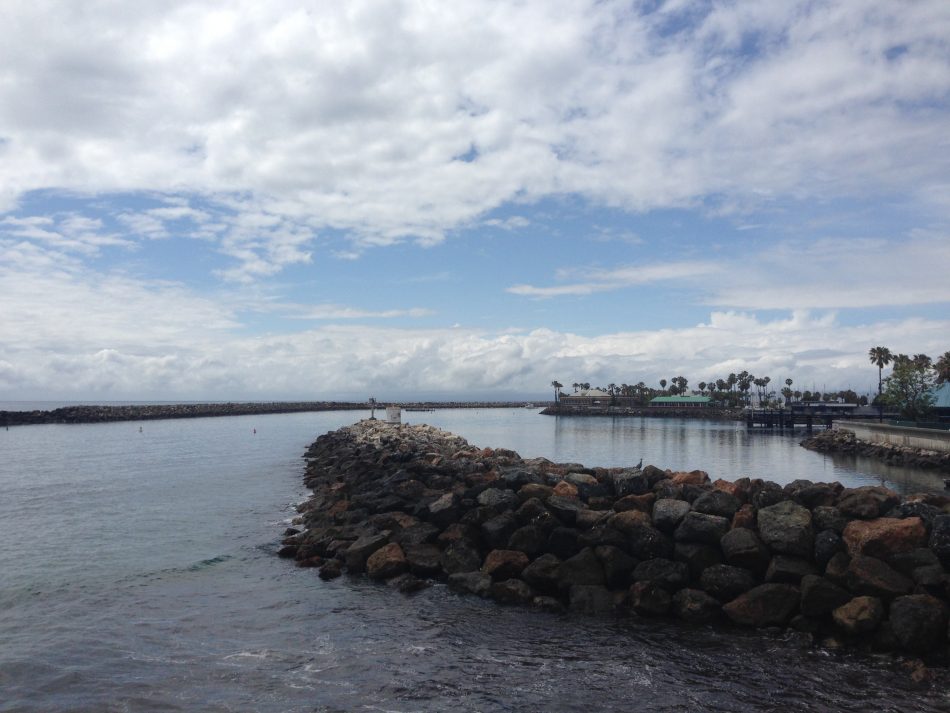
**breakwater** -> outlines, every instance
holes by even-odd
[[[743,419],[744,415],[742,409],[645,407],[635,408],[626,407],[563,405],[550,405],[539,412],[543,415],[566,416],[604,416],[670,418],[687,418],[703,420],[724,420],[738,421]]]
[[[830,647],[847,646],[941,656],[947,655],[950,588],[950,498],[939,494],[902,497],[881,486],[847,489],[837,483],[794,482],[784,487],[759,479],[711,482],[704,471],[672,472],[658,468],[594,468],[521,457],[511,450],[474,447],[461,438],[428,426],[389,425],[376,421],[366,421],[322,435],[308,450],[305,482],[314,495],[300,506],[299,527],[288,530],[279,553],[303,566],[317,567],[324,578],[363,573],[407,593],[439,579],[458,591],[513,604],[556,610],[649,617],[668,616],[692,623],[722,622],[748,627],[795,630],[799,636]]]
[[[839,453],[865,456],[876,459],[895,466],[904,466],[950,473],[950,453],[884,442],[873,442],[861,439],[846,426],[821,432],[802,441],[801,445],[807,449],[825,453]]]
[[[47,424],[70,424],[169,419],[217,417],[247,415],[349,410],[369,411],[372,407],[364,402],[321,401],[317,402],[250,402],[118,405],[77,405],[48,410],[16,411],[0,411],[0,427]],[[423,410],[469,408],[507,408],[524,406],[523,402],[406,402],[402,403],[376,404],[376,410],[384,409],[386,405],[394,405],[410,410]]]

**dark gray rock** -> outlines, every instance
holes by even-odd
[[[887,599],[910,593],[913,587],[912,581],[892,568],[880,559],[859,555],[851,559],[845,576],[848,588],[855,594]]]
[[[723,606],[723,611],[734,623],[751,627],[781,626],[787,623],[798,608],[800,597],[799,588],[786,584],[769,583],[760,585],[745,593]]]
[[[436,576],[441,573],[441,550],[436,546],[431,544],[410,545],[404,549],[410,572],[414,575],[420,577],[431,577]]]
[[[515,492],[509,489],[489,488],[479,494],[476,499],[479,506],[488,507],[499,514],[503,512],[517,508],[520,502]]]
[[[675,543],[673,560],[685,563],[689,570],[691,581],[699,581],[704,570],[708,568],[723,563],[719,548],[710,545],[699,543]]]
[[[813,526],[816,531],[832,530],[840,535],[848,523],[848,519],[834,506],[818,506],[812,509],[813,522]]]
[[[836,553],[845,551],[845,544],[842,538],[838,533],[831,529],[827,529],[820,532],[815,536],[814,553],[813,557],[816,565],[820,570],[824,569],[830,560]]]
[[[615,608],[613,596],[604,585],[591,585],[575,584],[569,588],[569,607],[571,611],[585,614],[598,615],[607,614],[613,612]]]
[[[629,537],[620,532],[614,528],[607,525],[600,525],[579,534],[577,541],[580,548],[587,547],[612,546],[624,550],[629,549]]]
[[[522,571],[521,576],[528,584],[537,590],[548,593],[557,593],[558,589],[560,561],[554,554],[543,554],[532,562]]]
[[[863,486],[856,488],[843,490],[838,499],[836,505],[843,515],[847,517],[865,519],[876,519],[899,503],[899,496],[895,492],[880,486]]]
[[[614,473],[610,475],[611,482],[614,492],[617,497],[624,497],[628,495],[641,495],[650,491],[651,487],[650,481],[644,473],[637,469],[626,469],[618,473]]]
[[[950,568],[950,514],[944,514],[934,518],[929,543],[929,547],[940,560],[944,567]]]
[[[947,640],[948,609],[945,603],[929,595],[910,595],[895,598],[890,607],[889,619],[895,636],[903,648],[914,653],[925,653],[934,649],[939,645],[945,644]]]
[[[604,585],[606,581],[604,570],[593,549],[585,548],[577,554],[563,561],[558,570],[559,588],[563,591],[574,585]]]
[[[660,616],[669,612],[672,602],[672,594],[655,581],[642,581],[632,584],[629,590],[629,600],[631,608],[638,614],[645,616]]]
[[[707,593],[697,589],[681,589],[672,596],[672,611],[678,618],[687,622],[699,624],[712,621],[719,617],[721,609],[720,602]]]
[[[752,496],[752,504],[756,509],[760,509],[778,504],[784,500],[785,496],[782,487],[775,482],[757,480],[752,482],[751,488]]]
[[[664,498],[656,501],[653,506],[652,517],[654,525],[657,529],[667,533],[672,533],[690,510],[691,506],[683,500],[668,499]]]
[[[481,555],[476,547],[466,540],[460,540],[451,544],[442,552],[441,561],[442,568],[445,573],[450,575],[455,573],[472,571],[477,570],[481,567],[482,561]]]
[[[830,613],[835,609],[850,601],[852,597],[851,593],[826,578],[815,575],[805,575],[801,581],[801,613],[809,617],[819,617]]]
[[[793,557],[785,555],[776,555],[771,560],[765,575],[766,582],[775,583],[784,583],[797,585],[805,575],[818,574],[815,566],[809,561],[803,558]]]
[[[635,567],[631,575],[633,582],[652,581],[672,592],[684,587],[689,583],[689,571],[687,565],[683,563],[661,558],[656,558],[641,562]]]
[[[674,533],[674,539],[678,542],[695,542],[713,545],[718,545],[721,539],[729,530],[730,523],[728,519],[719,516],[693,512],[688,512]]]
[[[627,550],[633,556],[641,560],[651,559],[659,557],[668,558],[673,554],[673,543],[671,539],[652,526],[645,526],[633,527],[629,532],[627,538]]]
[[[514,532],[518,529],[519,523],[516,515],[512,512],[508,511],[491,518],[482,524],[480,529],[482,537],[486,546],[491,549],[497,549],[506,547],[507,543]]]
[[[481,597],[487,597],[492,583],[491,577],[488,575],[479,571],[470,571],[466,572],[459,572],[451,574],[447,579],[447,583],[450,589],[460,592],[474,594]]]
[[[908,502],[900,503],[889,511],[886,516],[893,518],[900,518],[917,517],[921,518],[928,533],[932,531],[933,526],[935,519],[943,514],[943,511],[935,506],[919,501]]]
[[[751,571],[746,569],[729,565],[720,564],[709,567],[704,570],[700,578],[700,585],[703,590],[721,602],[727,602],[752,589],[759,583]]]
[[[629,582],[630,574],[639,562],[619,548],[611,545],[601,545],[594,548],[595,553],[603,568],[607,586],[611,588],[622,588]]]
[[[362,536],[352,543],[344,552],[344,559],[348,571],[352,573],[356,573],[364,571],[368,557],[384,546],[389,543],[389,536],[382,534],[371,534]]]
[[[732,529],[722,537],[720,544],[726,563],[747,569],[757,573],[763,573],[766,569],[771,558],[769,551],[755,532],[745,528]]]
[[[763,542],[775,552],[802,557],[811,557],[813,553],[814,541],[811,512],[807,509],[791,501],[785,501],[758,510],[757,519],[759,534]]]
[[[929,548],[916,548],[909,551],[893,554],[886,561],[896,570],[906,576],[911,576],[916,569],[923,567],[940,566],[940,561],[936,554]]]
[[[445,494],[433,502],[429,504],[427,508],[426,519],[441,530],[459,519],[460,511],[460,498],[454,493],[450,492]]]
[[[507,549],[522,551],[530,557],[534,557],[540,554],[544,549],[547,542],[548,536],[540,527],[533,525],[526,525],[514,531],[508,541],[507,545]]]
[[[581,548],[578,543],[578,534],[576,530],[572,528],[562,527],[556,527],[551,532],[548,538],[545,550],[563,560],[568,558],[579,552]]]
[[[741,504],[737,498],[730,494],[719,490],[711,490],[703,493],[693,501],[692,506],[694,511],[702,513],[726,518],[731,520],[739,508]]]
[[[536,595],[529,585],[519,579],[509,579],[499,582],[495,582],[490,585],[489,594],[491,598],[503,604],[524,605],[530,604]]]

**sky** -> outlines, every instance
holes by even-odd
[[[647,383],[683,374],[692,385],[743,370],[803,389],[876,391],[878,371],[867,359],[870,347],[937,356],[950,349],[950,4],[944,0],[692,2],[541,1],[428,3],[419,1],[271,2],[5,0],[0,15],[0,400],[539,399],[552,397],[550,382]]]

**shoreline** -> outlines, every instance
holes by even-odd
[[[926,449],[871,442],[860,439],[846,428],[824,431],[799,442],[802,447],[819,453],[857,455],[873,458],[889,465],[915,468],[923,470],[934,470],[944,474],[950,474],[950,453],[941,453]]]
[[[406,594],[440,581],[460,593],[543,610],[634,617],[670,617],[691,624],[724,624],[790,634],[812,646],[893,652],[945,665],[950,654],[950,496],[931,494],[902,496],[881,486],[853,487],[799,480],[784,487],[761,479],[712,482],[704,471],[672,472],[649,465],[641,468],[591,468],[539,458],[526,460],[508,449],[479,448],[453,434],[425,425],[398,425],[366,420],[320,436],[308,450],[305,484],[313,493],[298,509],[297,526],[286,530],[278,555],[319,570],[321,579],[363,574]]]
[[[50,410],[18,411],[0,411],[0,427],[52,424],[81,424],[149,420],[217,417],[350,410],[371,411],[370,405],[362,402],[321,401],[317,402],[247,402],[121,405],[86,405],[68,406]],[[375,405],[375,410],[385,413],[386,406],[396,406],[408,411],[427,411],[439,409],[512,408],[525,408],[525,402],[401,402]]]

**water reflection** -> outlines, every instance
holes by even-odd
[[[675,470],[705,469],[712,478],[736,479],[743,476],[772,480],[783,484],[798,479],[829,482],[838,481],[849,487],[864,485],[884,485],[900,492],[943,492],[942,478],[936,473],[892,466],[870,459],[845,456],[828,456],[803,449],[799,444],[809,433],[804,429],[784,431],[748,430],[743,423],[728,421],[707,421],[690,419],[598,416],[591,417],[541,416],[535,411],[521,409],[449,410],[407,415],[406,422],[432,424],[461,435],[475,445],[512,448],[524,457],[543,456],[558,462],[580,463],[589,466],[633,466],[642,458],[644,463]]]

